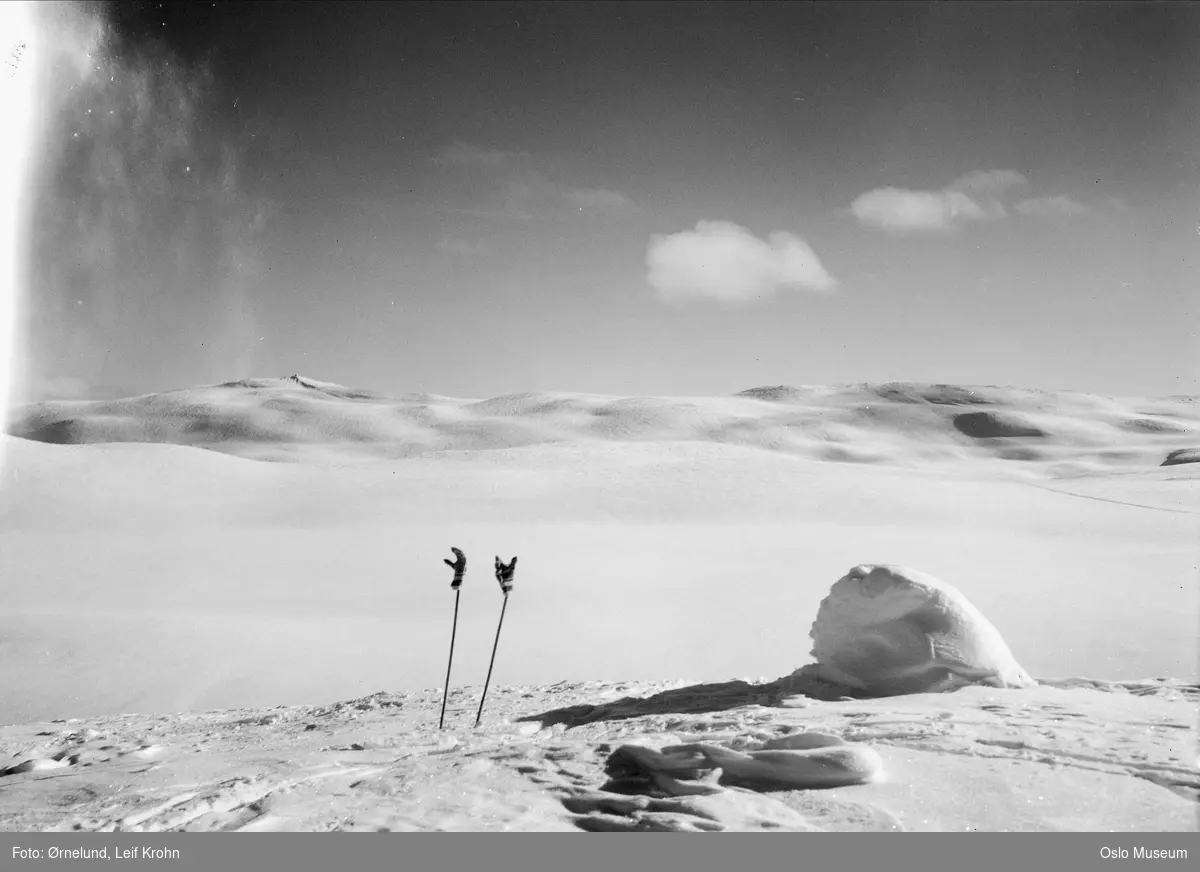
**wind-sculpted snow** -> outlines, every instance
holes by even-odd
[[[15,410],[8,427],[11,434],[49,443],[157,442],[196,446],[261,460],[404,458],[441,450],[489,450],[565,442],[690,441],[738,445],[823,461],[900,464],[978,459],[1004,460],[1054,473],[1157,466],[1168,453],[1191,445],[1200,430],[1200,415],[1192,398],[1117,399],[1077,393],[916,383],[752,388],[729,397],[622,397],[563,392],[532,392],[473,401],[419,393],[395,398],[298,376],[279,379],[254,379],[117,400],[36,403]]]
[[[254,380],[107,402],[35,404],[15,419],[31,439],[0,435],[0,556],[6,591],[0,622],[0,725],[0,791],[2,830],[526,830],[615,831],[1173,830],[1195,828],[1195,515],[1200,513],[1200,464],[1159,465],[1170,452],[1196,445],[1194,405],[1185,398],[1124,399],[936,385],[771,388],[726,398],[630,398],[539,392],[477,401],[424,394],[390,398],[298,377]],[[465,572],[461,615],[442,562],[451,543],[484,567],[495,554],[520,555],[521,577],[511,596],[482,726],[472,730],[502,606],[493,581]],[[1033,422],[1043,436],[967,436],[954,418],[986,410]],[[439,722],[443,680],[451,619],[458,622],[445,732]],[[813,617],[815,663],[801,665]],[[669,680],[678,674],[708,676],[702,685]]]
[[[822,604],[811,630],[815,676],[878,696],[935,691],[978,682],[998,687],[1023,688],[1036,684],[1016,661],[999,632],[957,588],[919,570],[898,566],[858,565],[835,584]]]
[[[167,714],[124,714],[0,728],[0,831],[104,832],[355,831],[521,831],[602,832],[1193,831],[1200,774],[1195,765],[1194,714],[1200,688],[1180,682],[1072,682],[1021,690],[969,687],[951,694],[923,694],[882,699],[824,698],[783,679],[764,683],[576,682],[494,688],[482,727],[470,729],[479,687],[452,689],[447,730],[437,730],[441,689],[379,694],[328,704]]]

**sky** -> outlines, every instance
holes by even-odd
[[[623,395],[724,395],[759,385],[905,381],[1007,385],[1128,395],[1200,394],[1196,336],[1200,235],[1200,5],[1187,3],[739,3],[205,3],[37,4],[43,33],[29,218],[29,277],[16,322],[22,399],[105,397],[293,373],[396,395],[418,392],[467,397],[554,390]]]

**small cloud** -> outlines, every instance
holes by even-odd
[[[820,292],[832,292],[837,283],[804,240],[783,231],[772,232],[765,242],[740,225],[723,221],[699,221],[694,230],[652,237],[647,253],[648,281],[665,301],[709,299],[727,303],[745,303],[770,296],[784,286]]]
[[[892,233],[919,232],[946,232],[954,228],[957,222],[969,220],[981,220],[984,216],[982,209],[968,195],[955,191],[917,191],[886,187],[863,193],[851,205],[851,210],[861,223],[877,227]]]
[[[1027,184],[1025,176],[1013,170],[989,170],[969,172],[940,190],[910,190],[890,186],[874,189],[859,196],[851,205],[851,210],[861,223],[879,228],[892,233],[943,233],[951,231],[967,222],[1003,218],[1006,212],[1000,197],[1007,189]]]
[[[627,212],[635,208],[634,202],[628,197],[620,192],[603,188],[574,188],[563,191],[563,197],[568,204],[581,210],[616,212]]]
[[[471,241],[452,237],[443,237],[437,241],[436,246],[437,250],[444,253],[464,257],[472,257],[484,254],[488,251],[487,243],[482,240]]]
[[[1064,195],[1028,198],[1017,202],[1014,206],[1015,210],[1024,215],[1030,215],[1044,218],[1067,217],[1075,217],[1087,214],[1091,211],[1087,206]]]

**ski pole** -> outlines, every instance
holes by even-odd
[[[495,560],[495,575],[501,587],[504,598],[488,671],[475,724],[477,729],[480,723],[492,672],[509,595],[513,586],[513,576],[517,562],[516,555],[506,567],[496,555]]]
[[[457,556],[455,560],[444,559],[444,562],[454,570],[454,578],[451,584],[452,588],[455,592],[455,602],[449,658],[444,689],[444,695],[439,724],[439,730],[444,728],[444,722],[449,686],[455,639],[461,587],[466,566],[466,559],[462,551],[452,546],[450,550]]]

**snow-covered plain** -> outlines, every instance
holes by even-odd
[[[112,402],[46,404],[17,411],[10,422],[0,480],[0,725],[211,709],[320,706],[381,691],[414,694],[443,685],[453,602],[445,559],[455,545],[468,555],[451,687],[482,686],[503,596],[491,572],[493,556],[521,556],[492,680],[499,705],[519,716],[511,688],[530,685],[533,709],[555,681],[599,688],[784,676],[810,660],[810,626],[831,585],[857,563],[904,564],[952,583],[999,630],[1019,664],[1036,678],[1079,676],[1106,681],[1169,678],[1182,683],[1186,709],[1194,713],[1200,592],[1197,583],[1198,464],[1159,466],[1168,452],[1200,443],[1200,415],[1192,399],[1127,399],[941,386],[763,389],[725,398],[614,398],[569,394],[522,395],[479,402],[426,396],[393,400],[305,379],[265,379]],[[474,701],[452,695],[455,730],[471,727]],[[549,817],[535,816],[514,828],[552,828]],[[30,750],[13,739],[8,756]],[[1003,435],[1016,420],[1025,435]],[[8,827],[35,826],[27,815]]]

